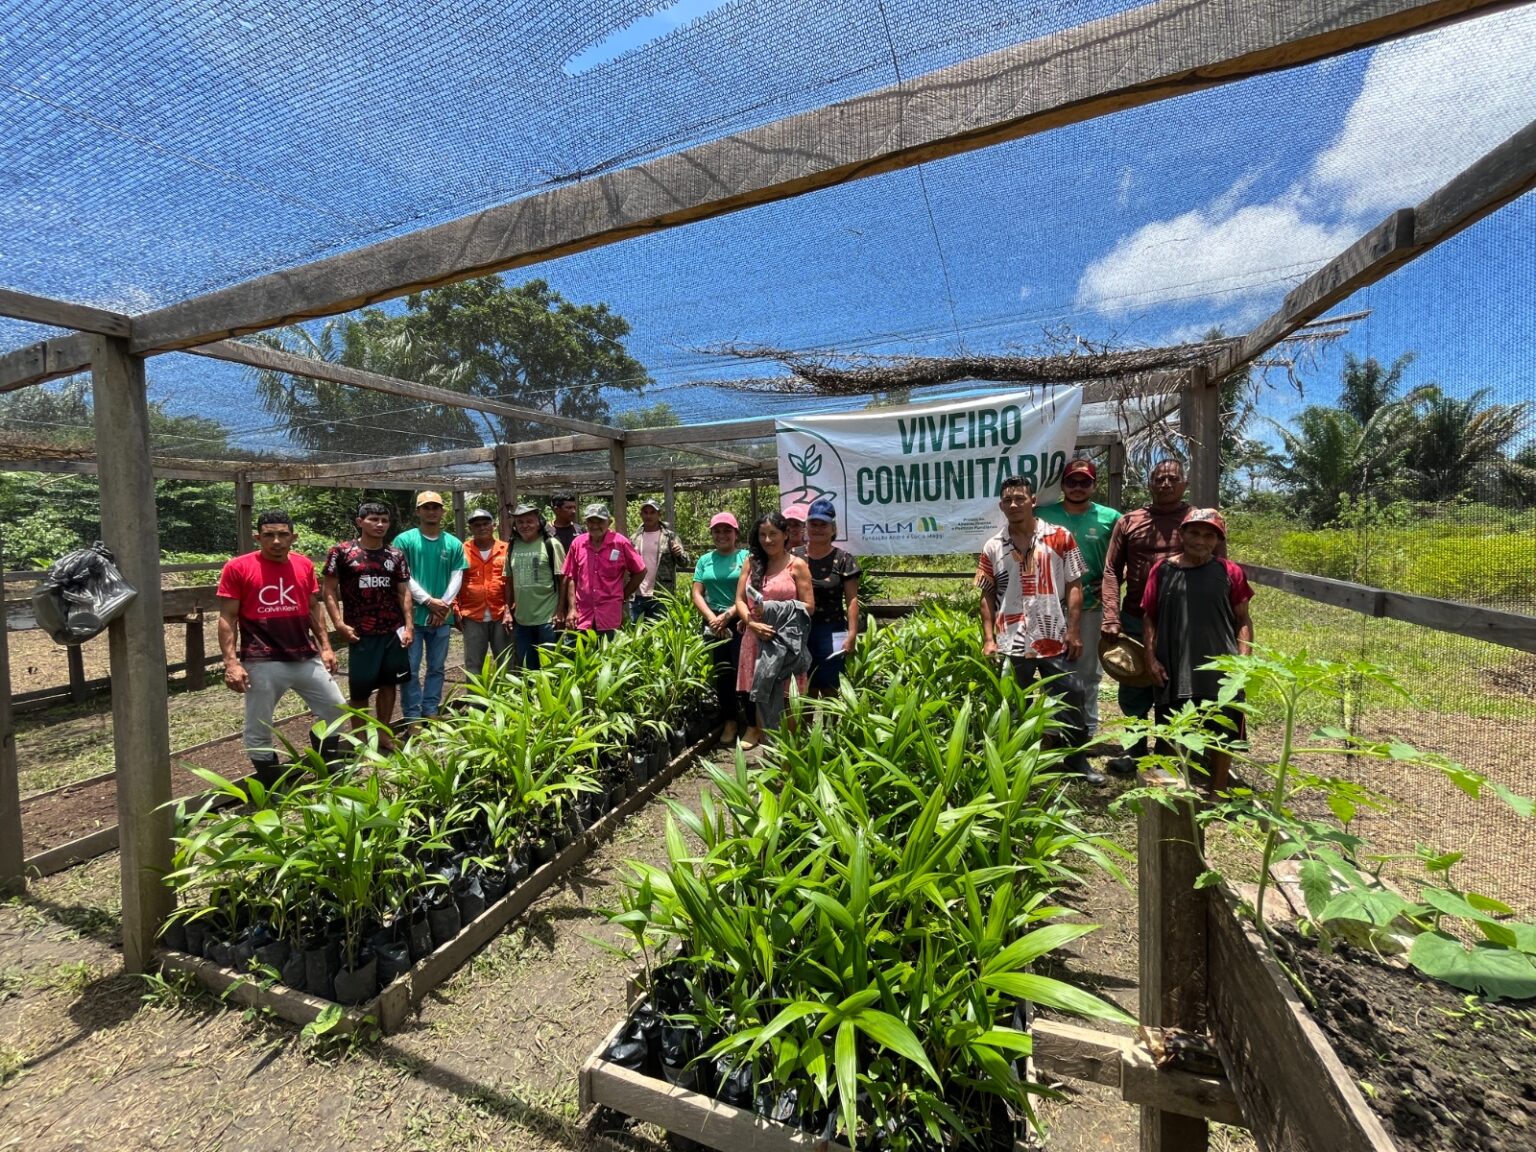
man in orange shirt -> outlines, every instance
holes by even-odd
[[[495,538],[495,520],[489,511],[477,508],[470,513],[467,521],[471,534],[463,546],[468,566],[454,605],[463,630],[466,672],[480,673],[488,652],[498,662],[511,643],[510,612],[506,604],[505,572],[508,544]]]

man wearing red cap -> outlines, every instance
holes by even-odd
[[[1178,460],[1163,460],[1153,467],[1148,483],[1152,503],[1124,515],[1115,525],[1107,551],[1101,588],[1103,635],[1112,639],[1124,634],[1140,641],[1142,633],[1142,599],[1147,577],[1157,564],[1182,550],[1180,526],[1190,507],[1184,499],[1187,483],[1183,465]],[[1120,684],[1118,706],[1126,717],[1144,718],[1154,709],[1153,689]],[[1108,771],[1124,775],[1135,774],[1138,758],[1147,753],[1145,741],[1107,762]],[[1217,547],[1217,555],[1225,555],[1224,541]]]
[[[1147,579],[1141,603],[1149,671],[1157,682],[1155,714],[1160,724],[1189,702],[1207,703],[1218,699],[1223,673],[1202,667],[1217,655],[1248,654],[1253,643],[1253,627],[1248,605],[1253,593],[1241,566],[1215,554],[1226,538],[1224,518],[1213,508],[1190,508],[1180,523],[1181,550],[1154,567]],[[1213,788],[1227,788],[1230,756],[1212,752],[1207,767]],[[1232,720],[1240,737],[1242,714],[1233,713]]]
[[[1083,718],[1087,737],[1090,742],[1098,731],[1101,672],[1097,643],[1101,629],[1103,610],[1100,594],[1106,554],[1114,526],[1122,516],[1118,510],[1094,502],[1096,469],[1092,461],[1084,457],[1069,461],[1062,476],[1062,501],[1037,508],[1038,519],[1067,529],[1077,543],[1086,571],[1083,581],[1083,606],[1081,614],[1082,651],[1073,665],[1073,677],[1084,697]]]

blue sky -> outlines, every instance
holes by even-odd
[[[1044,327],[1066,324],[1092,338],[1140,346],[1195,337],[1213,324],[1242,332],[1267,315],[1289,288],[1397,206],[1410,205],[1536,115],[1536,12],[1528,7],[1324,63],[1191,96],[925,166],[631,241],[510,274],[543,277],[573,300],[607,302],[634,325],[630,346],[658,382],[646,398],[616,397],[617,406],[666,399],[693,421],[791,409],[794,403],[683,386],[742,370],[699,351],[725,341],[888,353],[984,351],[1035,346]],[[1409,381],[1438,380],[1457,393],[1488,385],[1502,401],[1536,397],[1525,357],[1536,340],[1536,198],[1529,196],[1338,308],[1374,312],[1306,374],[1307,402],[1331,400],[1343,351],[1387,359],[1410,348],[1420,355]],[[180,355],[151,361],[152,392],[176,409],[214,416],[241,430],[250,446],[274,443],[238,369]],[[624,67],[652,36],[668,46],[711,25],[685,23],[722,6],[704,0],[684,4],[598,38],[564,64],[568,73]],[[1269,412],[1283,420],[1303,402],[1283,386],[1268,397]]]

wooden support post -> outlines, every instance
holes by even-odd
[[[1200,1033],[1206,1026],[1207,979],[1206,899],[1194,886],[1203,866],[1192,804],[1180,801],[1171,809],[1153,801],[1143,799],[1138,824],[1138,865],[1140,1022],[1147,1027],[1179,1027]],[[1205,1120],[1142,1106],[1140,1147],[1143,1152],[1203,1152],[1208,1143],[1208,1125]],[[1146,782],[1170,787],[1176,781],[1162,774]]]
[[[1220,448],[1221,433],[1219,408],[1220,398],[1219,378],[1214,380],[1204,364],[1193,366],[1189,371],[1189,382],[1180,397],[1180,423],[1188,454],[1188,498],[1191,504],[1198,506],[1216,506],[1219,498]]]
[[[124,577],[138,594],[109,630],[114,742],[120,846],[123,961],[126,973],[148,971],[159,927],[172,907],[170,892],[161,881],[171,866],[171,779],[159,534],[152,471],[143,358],[130,355],[126,339],[102,336],[95,341],[92,358],[94,418],[100,465],[100,500],[103,537]]]
[[[1110,506],[1118,510],[1123,510],[1124,488],[1124,477],[1126,461],[1126,449],[1123,441],[1118,441],[1109,446],[1108,461],[1107,498]]]
[[[760,515],[759,500],[759,482],[754,478],[749,484],[749,515],[751,523],[755,525]]]
[[[516,459],[508,445],[497,444],[494,459],[498,511],[497,515],[501,538],[505,540],[512,540],[512,521],[511,512],[517,502]]]
[[[624,441],[615,440],[610,447],[610,466],[613,476],[613,506],[614,526],[619,533],[628,534],[627,511],[627,471]]]
[[[663,484],[663,520],[669,526],[675,528],[675,470],[667,467],[664,471]]]
[[[254,518],[254,502],[253,485],[244,471],[235,474],[235,512],[236,518],[234,556],[242,555],[254,550],[253,530]]]
[[[82,648],[77,644],[66,645],[66,654],[71,702],[77,704],[83,703],[88,698]]]
[[[451,501],[454,521],[454,531],[461,541],[467,538],[466,507],[465,492],[456,490],[451,493]]]
[[[0,618],[0,894],[19,894],[25,890],[25,879],[18,769],[15,741],[14,715],[12,707],[7,628]],[[0,602],[4,599],[3,555],[0,555]]]
[[[185,644],[186,686],[189,690],[201,690],[207,687],[207,668],[204,617],[201,609],[187,618]]]

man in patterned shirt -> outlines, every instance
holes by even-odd
[[[1036,518],[1034,485],[1025,477],[1011,477],[1001,486],[1000,507],[1008,523],[998,535],[987,541],[979,558],[975,581],[981,592],[981,614],[986,655],[1004,657],[1021,684],[1031,684],[1036,678],[1055,677],[1049,688],[1066,704],[1060,718],[1069,726],[1065,738],[1076,750],[1066,765],[1094,785],[1102,785],[1106,778],[1092,769],[1081,750],[1088,737],[1083,725],[1083,697],[1072,668],[1081,651],[1082,579],[1086,569],[1078,548],[1069,531]]]
[[[376,690],[375,716],[387,731],[393,716],[398,686],[410,678],[408,654],[413,632],[410,569],[402,550],[384,544],[392,520],[387,505],[371,502],[360,505],[356,519],[359,538],[332,546],[324,565],[324,598],[332,626],[351,646],[348,674],[351,707],[364,711]],[[381,743],[387,747],[393,742],[381,732]],[[361,717],[354,717],[354,729],[361,726]]]

